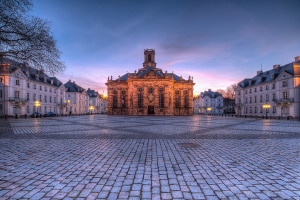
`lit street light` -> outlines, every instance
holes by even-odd
[[[265,104],[262,106],[266,111],[266,119],[268,119],[268,118],[267,114],[270,107],[270,105],[269,104]]]

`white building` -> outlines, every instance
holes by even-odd
[[[0,116],[24,116],[30,115],[34,113],[42,114],[46,114],[49,112],[53,112],[56,114],[64,114],[61,106],[64,101],[65,92],[65,88],[63,84],[58,79],[54,77],[50,77],[42,71],[34,69],[24,64],[22,64],[9,60],[4,61],[7,64],[0,64]]]
[[[89,98],[87,94],[86,90],[79,86],[73,81],[73,83],[70,79],[68,82],[64,84],[64,85],[66,89],[65,101],[67,105],[66,108],[66,112],[69,114],[85,114],[89,113],[89,103],[88,105]]]
[[[194,98],[194,113],[203,114],[223,114],[223,109],[224,105],[223,98],[221,94],[217,92],[214,92],[209,89],[208,91],[201,92],[199,96],[196,98]]]
[[[256,76],[252,78],[246,79],[238,83],[238,86],[236,92],[235,104],[236,114],[242,116],[272,117],[282,117],[295,118],[300,116],[300,56],[296,57],[294,62],[282,66],[274,64],[273,69],[264,72],[258,71]]]
[[[102,114],[106,113],[107,103],[107,96],[103,95],[105,94],[100,94],[94,90],[92,90],[89,88],[88,87],[87,94],[89,98],[88,105],[89,112],[90,114],[97,113]]]

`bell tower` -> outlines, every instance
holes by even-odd
[[[155,50],[153,49],[145,49],[144,52],[144,61],[143,66],[144,68],[149,67],[156,67],[155,58]]]

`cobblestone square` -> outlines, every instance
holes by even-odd
[[[154,117],[91,115],[81,116],[44,118],[10,119],[0,119],[0,199],[296,199],[300,199],[300,122],[292,120],[275,120],[193,115],[184,117]]]

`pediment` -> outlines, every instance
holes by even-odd
[[[27,76],[21,71],[23,70],[18,69],[14,71],[11,75],[17,78],[22,79],[27,79]]]
[[[288,79],[293,77],[291,74],[285,71],[282,71],[277,77],[275,80],[283,80]]]

